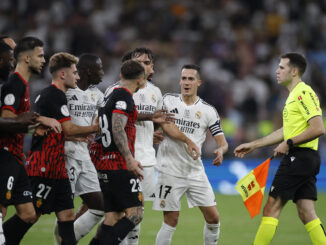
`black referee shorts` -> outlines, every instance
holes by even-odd
[[[282,160],[275,176],[270,190],[269,195],[275,198],[278,196],[284,201],[288,200],[292,200],[295,202],[300,199],[306,199],[317,200],[316,176],[319,172],[320,168],[320,157],[317,151],[307,148],[294,147],[296,148],[291,149],[287,156],[286,154]]]
[[[142,206],[142,194],[139,183],[140,183],[139,179],[133,174],[127,170],[114,170],[106,171],[102,170],[98,172],[101,189],[103,193],[104,201],[104,212],[121,212],[128,208]]]
[[[9,152],[0,148],[0,204],[4,205],[4,206],[21,204],[25,203],[32,202],[32,192],[30,182],[25,169],[23,165],[19,164],[15,157]]]

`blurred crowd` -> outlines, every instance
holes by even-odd
[[[229,157],[233,156],[232,151],[237,144],[266,135],[282,125],[282,109],[288,91],[276,83],[275,74],[280,55],[286,52],[300,52],[309,60],[308,69],[303,78],[318,93],[322,107],[326,109],[326,2],[322,0],[182,0],[51,0],[44,1],[33,0],[0,0],[0,34],[6,34],[17,40],[26,35],[37,36],[45,42],[45,51],[48,57],[56,52],[65,51],[78,55],[85,52],[98,54],[102,59],[105,70],[104,80],[100,86],[102,90],[119,79],[119,70],[122,54],[136,47],[143,46],[151,48],[155,55],[155,71],[153,82],[159,86],[163,92],[179,92],[179,78],[181,66],[186,63],[195,63],[201,66],[203,84],[199,90],[200,96],[209,103],[215,106],[222,119],[222,125],[230,146]],[[38,90],[50,83],[49,72],[45,68],[42,77],[35,77],[31,85],[33,91]],[[211,140],[205,144],[204,155],[209,157],[215,145]],[[272,154],[272,149],[266,149],[250,155],[254,157],[265,157]],[[321,154],[326,156],[326,139],[321,137]]]

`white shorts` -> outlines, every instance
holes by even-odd
[[[144,179],[140,182],[145,202],[146,201],[153,201],[155,197],[155,187],[156,183],[155,172],[154,166],[144,166],[144,170],[142,171],[144,176]]]
[[[172,211],[181,211],[181,200],[184,194],[186,194],[188,205],[190,209],[196,206],[205,207],[216,206],[215,195],[211,186],[205,173],[202,174],[202,176],[196,177],[196,180],[176,177],[159,172],[158,177],[158,182],[156,186],[155,199],[153,205],[153,210]]]
[[[77,160],[68,156],[66,156],[66,167],[71,185],[72,193],[74,193],[74,195],[79,196],[88,193],[97,192],[101,192],[100,186],[99,184],[97,172],[94,165],[91,160],[81,161],[83,160]]]

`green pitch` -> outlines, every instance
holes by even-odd
[[[240,196],[227,196],[217,194],[216,197],[221,218],[221,232],[219,244],[224,245],[251,245],[259,225],[261,216],[257,216],[252,220],[245,209]],[[199,245],[203,244],[202,235],[204,221],[198,208],[189,209],[184,198],[178,226],[175,232],[172,240],[172,244],[177,245]],[[276,234],[272,243],[274,245],[286,245],[311,244],[309,237],[297,216],[297,212],[293,203],[289,202],[281,214],[280,221]],[[54,215],[44,215],[38,222],[26,235],[21,244],[24,245],[46,244],[48,245],[53,244],[52,231],[55,218]],[[151,211],[151,203],[146,203],[144,217],[141,227],[140,245],[154,245],[156,235],[161,225],[163,217],[161,212]],[[320,194],[316,206],[317,212],[324,225],[326,225],[326,194]],[[78,244],[87,245],[94,233],[94,229],[91,234],[82,239]],[[10,207],[7,217],[12,215],[13,209]],[[80,205],[80,201],[77,197],[76,206]]]

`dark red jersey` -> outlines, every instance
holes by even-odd
[[[65,138],[63,133],[57,133],[52,130],[43,136],[33,136],[31,149],[28,155],[26,167],[27,174],[30,176],[36,176],[54,179],[61,179],[68,178],[65,166],[64,147]],[[35,100],[36,110],[40,115],[56,119],[60,122],[70,120],[66,97],[63,91],[59,90],[56,86],[52,85],[42,90]]]
[[[122,155],[119,151],[114,141],[112,130],[112,117],[113,113],[119,113],[124,115],[128,117],[127,123],[125,127],[125,131],[127,135],[128,141],[128,146],[133,156],[134,154],[134,148],[136,129],[135,124],[137,117],[138,113],[131,93],[127,89],[123,88],[116,88],[105,100],[105,105],[99,109],[99,124],[101,128],[101,137],[96,141],[100,144],[97,149],[98,153],[101,157],[100,161],[97,165],[97,170],[121,170],[119,169],[127,170],[126,162]]]
[[[17,71],[9,76],[8,81],[2,85],[1,100],[1,112],[6,109],[11,111],[18,115],[22,113],[30,110],[30,104],[29,85],[21,76]],[[23,152],[24,134],[22,133],[18,133],[16,134],[12,134],[7,137],[0,137],[0,148],[8,151],[12,153],[18,161],[23,166],[25,157]]]

